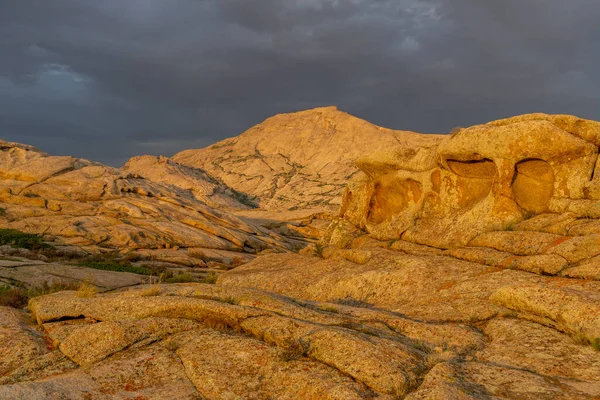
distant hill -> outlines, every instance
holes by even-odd
[[[253,127],[236,137],[227,139],[206,148],[179,152],[171,160],[183,165],[200,169],[239,192],[246,194],[263,209],[274,210],[284,210],[319,207],[333,210],[338,208],[346,182],[359,172],[354,163],[359,156],[410,142],[424,147],[438,142],[437,135],[421,135],[413,132],[392,130],[380,127],[341,111],[334,107],[326,107],[292,113],[276,115]]]

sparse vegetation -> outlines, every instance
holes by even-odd
[[[348,306],[362,308],[371,308],[374,306],[373,305],[365,301],[357,299],[347,296],[347,297],[340,299],[334,300],[331,302],[335,303]]]
[[[194,282],[195,280],[193,275],[189,273],[178,273],[180,274],[172,275],[171,277],[164,279],[164,282],[169,283],[181,283]]]
[[[174,275],[164,265],[156,265],[149,263],[138,265],[134,265],[133,262],[143,261],[144,259],[138,255],[133,253],[119,258],[119,255],[109,254],[103,254],[87,257],[82,260],[78,260],[74,265],[90,268],[110,271],[125,272],[136,273],[134,274],[153,276],[161,276],[162,281],[166,281]]]
[[[31,250],[48,249],[53,247],[43,242],[41,237],[37,235],[33,234],[25,233],[18,230],[12,229],[0,229],[0,245],[9,245],[16,248],[23,248]]]
[[[512,224],[508,226],[503,230],[508,231],[515,231],[516,227],[516,225],[514,224]]]
[[[6,306],[16,308],[21,308],[27,305],[28,301],[32,298],[65,290],[78,290],[79,285],[72,283],[63,283],[53,282],[51,285],[45,282],[41,285],[36,287],[14,286],[9,286],[7,285],[0,287],[0,306]]]
[[[166,348],[170,351],[174,352],[178,350],[180,346],[179,346],[178,342],[177,342],[171,338],[168,338],[170,339],[164,341],[164,344]]]
[[[287,347],[282,350],[281,355],[282,360],[287,362],[292,361],[299,360],[305,356],[305,350],[301,343],[297,342],[294,342]]]
[[[239,300],[231,296],[229,296],[224,299],[223,298],[223,302],[233,305],[237,305],[239,304]]]
[[[202,281],[202,283],[213,284],[215,284],[217,280],[218,276],[213,272],[211,272],[207,275],[206,275]]]
[[[232,196],[238,201],[242,204],[243,204],[251,208],[258,208],[258,205],[254,199],[248,195],[244,193],[231,189]]]
[[[318,308],[323,311],[335,313],[339,313],[339,310],[336,308],[332,306],[328,305],[324,305]]]
[[[98,292],[98,291],[97,287],[88,282],[83,282],[79,287],[77,291],[77,297],[84,298],[91,298],[95,296]]]
[[[132,265],[132,264],[127,262],[109,261],[102,262],[86,261],[78,262],[76,265],[94,269],[111,271],[124,272],[128,272],[137,274],[142,275],[152,275],[155,273],[152,269],[145,267]]]
[[[591,345],[592,348],[598,351],[600,351],[600,338],[597,338],[591,339],[584,333],[582,328],[580,327],[572,336],[573,339],[576,344],[583,345]]]
[[[417,340],[413,341],[413,347],[414,347],[420,351],[424,352],[424,353],[428,354],[432,353],[433,349],[431,345],[428,343],[424,341],[420,340]]]
[[[3,261],[21,262],[23,261],[21,260],[16,258],[10,257],[0,256],[0,260]]]
[[[571,336],[576,344],[582,345],[586,345],[590,343],[590,342],[585,334],[584,335],[583,329],[580,325]]]
[[[323,257],[324,246],[322,244],[318,243],[315,246],[315,254],[320,257]]]
[[[523,217],[525,220],[530,219],[536,216],[537,214],[533,211],[526,211],[523,213]]]
[[[140,292],[140,296],[145,296],[143,297],[150,296],[156,296],[160,294],[161,290],[160,283],[155,283],[157,284],[153,284]]]

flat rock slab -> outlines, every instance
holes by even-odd
[[[448,256],[416,256],[378,248],[369,248],[370,256],[360,263],[334,258],[324,259],[293,254],[283,254],[262,256],[251,262],[221,275],[218,282],[226,285],[256,288],[310,300],[331,302],[352,300],[370,304],[376,307],[396,311],[419,319],[449,321],[468,321],[490,318],[504,309],[487,300],[495,290],[514,282],[545,282],[548,278],[534,274],[459,260]]]
[[[44,354],[46,345],[44,343],[40,332],[30,325],[28,316],[23,312],[7,307],[0,307],[0,377],[20,365],[40,355]]]
[[[21,311],[1,309],[0,334],[14,338],[31,337],[31,343],[0,342],[0,354],[5,354],[4,378],[0,376],[0,398],[44,399],[54,393],[65,398],[237,399],[242,398],[271,399],[343,400],[350,399],[480,399],[490,398],[523,399],[594,399],[600,396],[598,353],[590,346],[576,345],[568,335],[531,321],[493,316],[488,320],[474,321],[476,326],[447,322],[430,322],[366,305],[354,307],[348,299],[337,303],[300,300],[260,290],[240,287],[194,283],[180,284],[143,285],[87,297],[78,297],[75,291],[64,291],[32,299],[29,304],[32,319]],[[517,290],[518,295],[531,297],[530,291],[518,292],[518,281],[537,280],[540,286],[563,292],[565,307],[551,316],[572,323],[571,310],[582,309],[590,321],[587,328],[595,326],[593,310],[600,287],[594,282],[576,284],[566,279],[542,277],[529,273],[480,269],[469,272],[484,285],[469,289],[478,295],[468,294],[461,282],[432,289],[439,293],[449,289],[462,298],[462,304],[478,303],[493,304],[480,296]],[[538,293],[536,302],[552,311],[559,297]],[[32,327],[31,320],[37,320],[41,328]],[[520,310],[519,316],[527,316],[530,310]],[[444,294],[440,303],[452,297]],[[346,266],[346,260],[333,260]],[[365,265],[349,263],[359,269]],[[413,288],[422,286],[415,280]],[[487,276],[500,273],[492,280]],[[16,358],[25,359],[21,366]]]
[[[8,282],[14,281],[23,283],[30,286],[40,286],[45,282],[49,284],[54,283],[73,283],[88,282],[96,286],[106,289],[115,289],[140,284],[146,281],[147,277],[142,276],[132,273],[100,270],[78,266],[70,265],[38,262],[38,263],[22,265],[23,263],[17,264],[13,266],[0,266],[0,281],[4,280]]]
[[[41,398],[52,390],[68,398],[85,398],[84,391],[113,398],[128,394],[151,398],[222,398],[340,399],[394,399],[415,389],[433,361],[429,354],[437,348],[448,357],[453,357],[483,342],[483,336],[468,326],[421,322],[387,312],[326,303],[309,303],[258,290],[205,284],[175,284],[171,285],[144,285],[117,292],[98,294],[90,298],[78,297],[75,291],[64,291],[32,299],[28,307],[50,343],[72,361],[75,369],[47,376],[39,375],[43,369],[21,368],[13,364],[6,367],[9,384],[0,387],[8,395]],[[49,348],[43,355],[31,354],[30,365],[48,365],[48,372],[61,362]],[[15,312],[21,319],[23,312]]]
[[[566,278],[562,282],[558,280],[544,284],[510,285],[500,289],[491,296],[491,300],[516,311],[524,313],[533,319],[573,335],[582,336],[591,342],[600,340],[600,286],[599,282],[571,283]]]

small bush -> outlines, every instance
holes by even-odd
[[[174,352],[178,350],[180,346],[179,347],[179,343],[171,338],[168,338],[170,339],[164,341],[164,344],[166,348],[170,351]]]
[[[301,359],[306,356],[306,351],[302,345],[302,344],[298,342],[294,342],[280,352],[281,359],[286,362],[295,361]]]
[[[223,302],[233,305],[237,305],[239,304],[239,300],[231,296],[229,296],[224,299],[223,298]]]
[[[6,286],[0,287],[0,306],[6,306],[16,308],[22,308],[27,305],[30,299],[36,297],[53,293],[65,290],[76,290],[79,286],[74,283],[62,283],[54,282],[49,285],[46,281],[42,285],[28,288],[23,286],[14,287]]]
[[[319,257],[323,257],[324,246],[322,244],[318,243],[315,246],[315,254]]]
[[[160,284],[154,284],[149,287],[145,289],[140,292],[140,295],[145,297],[148,296],[156,296],[160,294],[161,290]]]
[[[202,282],[204,283],[211,284],[215,284],[217,281],[218,275],[213,272],[211,272],[203,278]]]
[[[174,275],[170,277],[165,279],[164,282],[169,283],[181,283],[194,282],[195,280],[193,275],[189,273],[179,273],[181,274]]]
[[[22,308],[27,304],[28,300],[27,291],[22,288],[15,288],[8,286],[0,287],[0,306],[4,306],[16,308]]]
[[[591,345],[596,351],[600,351],[600,338],[595,338],[595,339],[591,341]]]
[[[0,260],[5,261],[20,262],[24,262],[20,259],[19,259],[11,257],[0,256]]]
[[[128,262],[108,261],[102,262],[86,261],[75,264],[84,267],[102,270],[122,272],[128,272],[141,275],[153,275],[154,271],[152,269],[145,267],[141,267],[135,266]]]
[[[413,343],[413,347],[422,352],[429,354],[433,352],[433,347],[428,343],[424,341],[420,340],[414,340]]]
[[[87,282],[83,282],[80,286],[77,291],[77,297],[84,298],[91,298],[95,296],[98,292],[98,291],[97,287]]]
[[[42,240],[40,236],[33,234],[26,233],[13,229],[0,229],[0,245],[8,245],[12,246],[16,248],[23,248],[31,250],[37,250],[41,249],[52,248],[52,246],[45,244]]]
[[[589,340],[583,332],[583,331],[580,327],[572,336],[573,339],[576,344],[583,345],[587,345],[591,342]]]

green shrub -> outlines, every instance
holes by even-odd
[[[218,276],[213,272],[211,272],[207,275],[206,275],[202,281],[203,283],[214,284],[216,283]]]
[[[16,248],[23,248],[31,250],[35,250],[52,248],[52,246],[45,244],[42,240],[40,236],[33,234],[26,233],[13,229],[0,229],[0,245],[8,245],[12,246]]]
[[[17,308],[21,308],[25,306],[28,302],[27,291],[26,289],[8,286],[0,287],[0,306],[5,306]]]
[[[164,279],[164,282],[169,283],[179,283],[194,282],[195,280],[193,275],[189,273],[179,273],[181,274],[173,275],[172,277]]]
[[[141,267],[135,266],[129,263],[123,262],[113,262],[109,261],[101,262],[95,262],[85,261],[75,264],[79,266],[101,270],[113,271],[122,272],[128,272],[141,275],[152,275],[155,273],[152,269],[145,267]]]
[[[6,286],[0,287],[0,306],[5,306],[17,308],[21,308],[27,305],[29,300],[32,298],[49,294],[65,290],[77,290],[80,285],[73,283],[60,283],[54,282],[49,285],[46,281],[42,285],[28,288],[23,286],[15,287]]]

